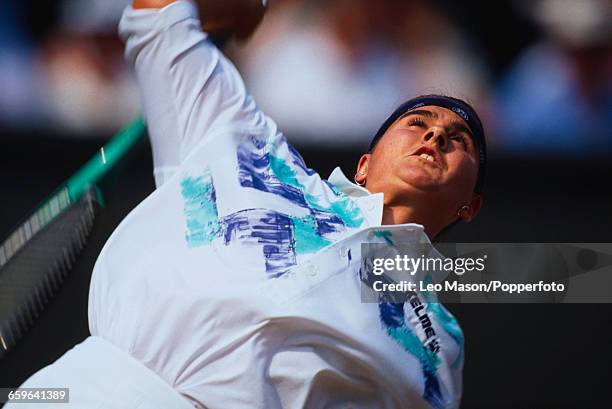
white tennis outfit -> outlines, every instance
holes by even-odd
[[[359,274],[361,242],[429,242],[420,224],[381,226],[383,197],[350,183],[338,168],[327,182],[307,166],[270,119],[260,111],[246,91],[239,73],[201,31],[196,8],[190,1],[180,0],[160,10],[126,10],[120,25],[128,59],[136,68],[153,148],[157,189],[124,219],[105,245],[95,265],[90,289],[89,318],[91,337],[33,376],[23,386],[70,386],[71,408],[291,408],[457,408],[460,400],[463,338],[457,322],[440,304],[423,302],[423,307],[407,304],[362,304]],[[431,320],[433,330],[425,331],[421,324],[423,313]]]

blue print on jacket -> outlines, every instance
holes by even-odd
[[[286,273],[289,269],[297,264],[297,255],[315,252],[332,243],[320,234],[317,220],[311,216],[301,217],[289,216],[279,212],[262,209],[248,209],[226,216],[220,221],[222,234],[225,245],[229,245],[233,242],[239,242],[243,244],[261,245],[265,261],[266,271],[271,278],[279,277]]]
[[[287,144],[289,155],[288,161],[293,167],[288,164],[284,159],[274,154],[275,145],[253,138],[249,138],[239,145],[237,153],[239,166],[239,178],[241,186],[253,188],[280,196],[301,207],[307,208],[316,222],[318,234],[322,235],[342,231],[347,227],[360,227],[364,221],[359,209],[350,199],[336,190],[332,189],[334,195],[330,204],[326,206],[320,204],[319,198],[307,192],[306,188],[298,179],[298,175],[294,167],[301,169],[308,175],[312,176],[316,173],[307,167],[299,154],[291,145]]]
[[[226,245],[234,241],[261,246],[268,274],[272,277],[280,276],[297,263],[296,258],[299,254],[313,253],[331,244],[328,235],[345,231],[347,227],[361,227],[363,220],[359,208],[345,195],[328,185],[332,191],[329,204],[322,205],[319,198],[307,192],[306,188],[298,179],[297,169],[310,176],[317,175],[312,169],[307,168],[302,158],[294,148],[287,144],[289,158],[286,161],[274,154],[274,144],[251,137],[239,145],[237,152],[239,165],[238,174],[241,186],[255,189],[282,197],[303,208],[308,209],[309,215],[300,217],[288,215],[269,209],[247,209],[221,218],[217,216],[216,197],[209,170],[201,177],[185,177],[181,182],[188,231],[186,235],[190,247],[208,244],[216,237],[222,236]]]
[[[302,207],[308,207],[305,198],[301,190],[297,187],[283,183],[279,179],[272,171],[269,154],[265,153],[266,142],[252,138],[250,141],[253,146],[249,147],[246,142],[238,147],[239,178],[241,186],[254,188],[258,190],[274,194],[281,196]]]
[[[405,322],[404,309],[404,303],[392,303],[384,302],[379,304],[379,311],[381,320],[385,327],[387,334],[405,349],[419,360],[423,373],[425,384],[423,398],[435,408],[443,408],[445,405],[441,394],[439,382],[436,373],[439,358],[435,355],[423,345],[418,337]]]
[[[185,176],[181,181],[181,194],[183,198],[186,228],[185,239],[188,247],[196,247],[210,244],[216,237],[222,237],[225,245],[237,242],[248,245],[256,245],[262,248],[266,271],[271,278],[281,276],[297,263],[297,255],[315,252],[332,243],[322,236],[335,230],[341,221],[336,215],[314,210],[311,215],[303,217],[292,216],[266,209],[246,209],[220,218],[217,211],[216,194],[210,170],[206,169],[202,175],[197,177]]]
[[[245,243],[262,245],[266,268],[271,277],[279,277],[291,267],[296,264],[295,243],[293,235],[293,222],[291,218],[281,213],[259,209],[250,209],[237,212],[223,218],[222,222],[224,243],[228,245],[235,240]]]

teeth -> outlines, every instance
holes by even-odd
[[[422,158],[428,161],[432,162],[434,161],[434,157],[430,155],[423,153],[419,156]]]

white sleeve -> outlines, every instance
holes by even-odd
[[[246,90],[243,81],[235,67],[210,41],[207,34],[202,32],[196,5],[190,0],[179,0],[161,9],[134,9],[129,5],[124,12],[119,27],[120,35],[126,43],[125,55],[129,63],[135,67],[153,152],[154,172],[157,187],[161,186],[175,171],[181,162],[198,143],[209,138],[222,128],[237,127],[275,126],[272,121],[261,113]]]

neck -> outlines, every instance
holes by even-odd
[[[385,204],[383,211],[382,224],[389,225],[411,223],[415,223],[423,225],[426,233],[431,240],[448,225],[451,221],[445,219],[441,220],[440,214],[445,214],[433,207],[429,208],[401,205]]]

